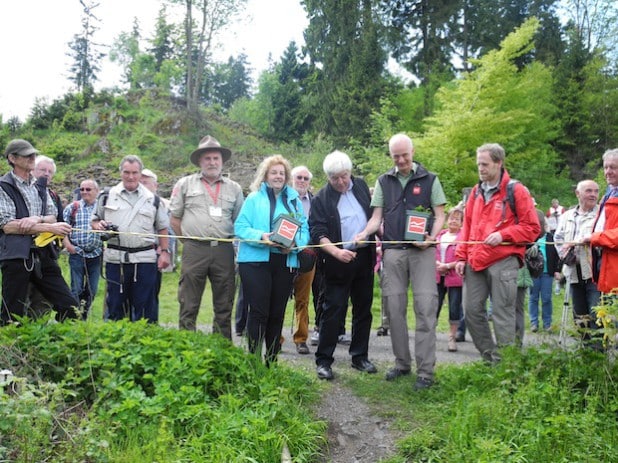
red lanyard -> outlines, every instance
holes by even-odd
[[[215,206],[216,206],[221,187],[221,183],[217,181],[216,186],[216,190],[214,194],[213,193],[210,184],[202,177],[201,179],[205,186],[208,191],[209,194],[212,199]]]

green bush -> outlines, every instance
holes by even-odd
[[[323,443],[324,423],[306,419],[306,407],[317,398],[315,390],[305,376],[278,365],[268,369],[259,360],[220,336],[168,329],[143,323],[117,322],[113,323],[73,322],[58,324],[47,320],[0,329],[0,367],[12,369],[22,385],[16,394],[0,394],[0,457],[21,461],[39,461],[51,458],[55,461],[209,461],[220,462],[247,461],[278,461],[284,443],[294,452],[295,461],[312,461]],[[62,434],[53,431],[59,421],[64,421]]]

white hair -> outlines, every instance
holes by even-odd
[[[351,172],[352,168],[352,162],[348,155],[340,151],[336,150],[326,156],[323,162],[323,169],[326,175],[330,177],[331,175],[338,174],[345,171]]]
[[[294,167],[291,171],[291,176],[294,177],[301,172],[305,171],[308,172],[308,176],[310,180],[313,178],[313,175],[309,169],[305,166],[303,165],[302,165]]]
[[[35,166],[37,166],[42,162],[46,162],[51,164],[53,168],[53,172],[55,175],[57,168],[55,162],[53,159],[47,156],[40,154],[36,156],[35,162]]]

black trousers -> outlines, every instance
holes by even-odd
[[[14,320],[14,316],[25,316],[28,297],[30,283],[42,294],[44,298],[51,302],[56,313],[56,319],[61,321],[67,318],[77,318],[76,308],[79,307],[79,302],[73,295],[62,275],[61,270],[51,251],[47,247],[31,251],[30,259],[14,259],[1,262],[0,267],[2,274],[2,309],[0,315],[0,324],[4,325]]]
[[[246,329],[248,338],[249,352],[262,354],[262,347],[265,342],[265,359],[267,364],[275,361],[281,347],[280,338],[283,325],[286,306],[292,289],[293,279],[295,272],[286,266],[286,255],[271,252],[269,262],[239,263],[239,271],[243,288],[243,295],[249,306]]]
[[[373,287],[374,275],[370,249],[365,247],[358,250],[357,259],[346,265],[345,278],[330,279],[326,271],[324,275],[324,297],[323,312],[321,317],[319,343],[315,356],[317,365],[330,366],[334,360],[333,354],[336,349],[341,326],[345,319],[349,299],[352,304],[352,324],[351,343],[349,347],[349,353],[353,360],[367,359],[372,316],[371,309],[373,297]]]

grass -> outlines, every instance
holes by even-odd
[[[89,323],[54,324],[45,320],[16,329],[11,327],[0,329],[0,365],[16,372],[18,394],[0,393],[0,461],[95,461],[99,462],[278,461],[284,443],[298,462],[315,462],[324,443],[325,423],[307,419],[307,409],[317,400],[324,385],[317,383],[311,371],[291,370],[282,364],[271,370],[218,336],[208,336],[139,323],[100,323],[105,284],[101,284]],[[505,349],[502,363],[493,368],[478,362],[462,366],[438,364],[436,388],[414,394],[408,381],[384,382],[382,375],[340,374],[340,380],[390,421],[403,436],[390,463],[471,461],[488,462],[553,462],[618,461],[618,441],[616,364],[611,357],[584,351],[568,351],[542,346],[523,350]],[[177,273],[164,273],[160,301],[162,325],[178,325]],[[210,325],[212,309],[207,288],[198,324]],[[380,291],[376,280],[373,305],[374,327],[380,324]],[[564,296],[554,295],[554,325],[558,325]],[[447,314],[441,316],[438,331],[448,331]],[[290,302],[287,313],[286,331],[293,313]],[[60,263],[67,275],[67,263],[63,255]],[[413,310],[409,311],[410,327],[413,323]]]
[[[614,444],[618,439],[618,423],[615,418],[618,407],[618,385],[615,380],[618,373],[618,366],[606,356],[588,351],[566,351],[540,347],[523,350],[508,349],[503,352],[503,360],[498,366],[490,367],[481,362],[465,365],[438,365],[436,387],[421,393],[413,393],[408,381],[386,383],[367,376],[346,376],[346,383],[361,397],[368,401],[376,411],[394,421],[394,427],[406,436],[398,444],[398,455],[387,461],[391,463],[472,461],[483,462],[577,462],[618,461],[618,449]]]

